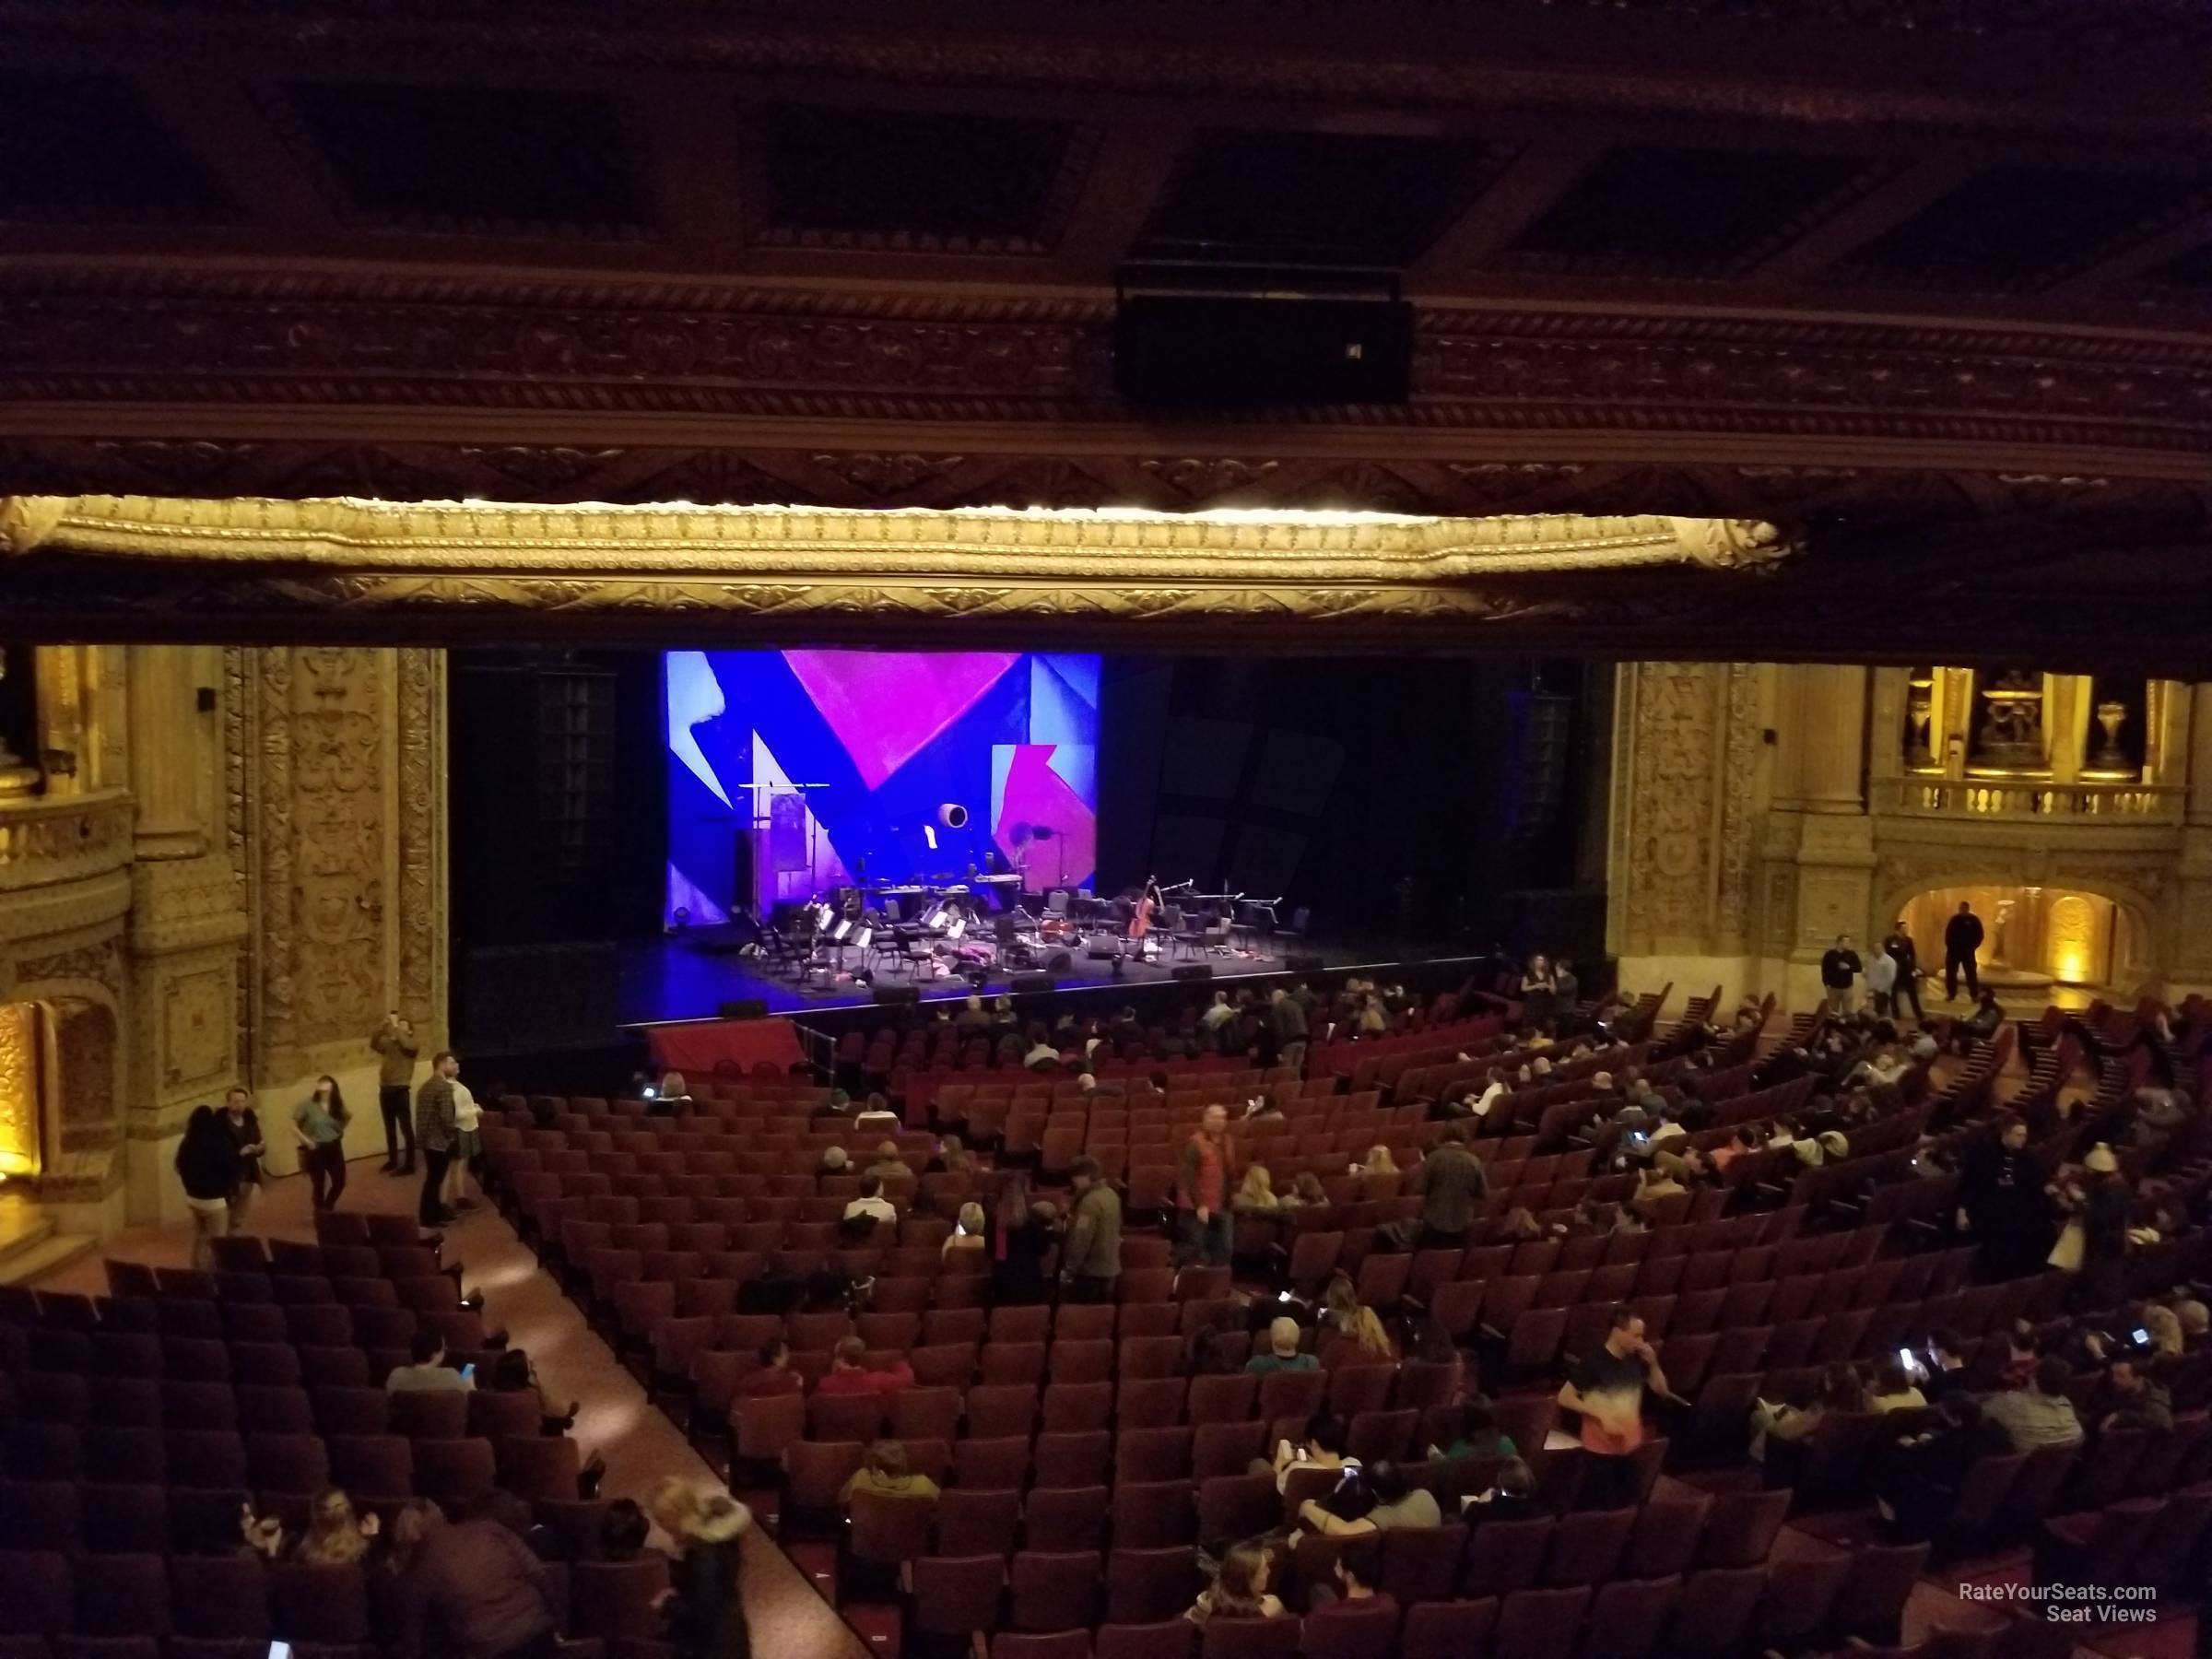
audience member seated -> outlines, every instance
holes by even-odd
[[[1432,1443],[1428,1450],[1429,1457],[1445,1459],[1508,1459],[1519,1454],[1514,1440],[1499,1430],[1493,1405],[1486,1398],[1474,1395],[1458,1406],[1459,1427],[1448,1443]]]
[[[299,1565],[351,1565],[366,1559],[380,1534],[381,1524],[375,1512],[357,1513],[349,1496],[340,1488],[329,1486],[317,1493],[310,1504],[307,1529],[291,1553],[290,1559]]]
[[[1329,1470],[1358,1469],[1358,1460],[1346,1456],[1347,1439],[1346,1423],[1330,1413],[1317,1413],[1309,1422],[1301,1441],[1285,1440],[1278,1441],[1272,1461],[1254,1459],[1251,1466],[1253,1473],[1274,1473],[1279,1491],[1287,1488],[1291,1470],[1302,1468]]]
[[[1278,1618],[1287,1616],[1282,1601],[1268,1592],[1269,1559],[1265,1550],[1254,1543],[1235,1545],[1224,1557],[1213,1585],[1201,1593],[1185,1617],[1202,1627],[1211,1617]]]
[[[474,1390],[473,1366],[458,1370],[447,1364],[444,1340],[436,1330],[418,1327],[410,1342],[410,1363],[394,1368],[385,1380],[387,1392],[466,1392]]]
[[[1488,1488],[1464,1495],[1461,1501],[1461,1519],[1471,1525],[1483,1521],[1512,1521],[1531,1518],[1538,1513],[1534,1470],[1526,1461],[1517,1456],[1501,1463]]]
[[[1432,1491],[1411,1484],[1403,1466],[1392,1460],[1376,1460],[1364,1471],[1376,1502],[1367,1517],[1377,1530],[1433,1527],[1442,1524],[1441,1510]]]
[[[740,1382],[737,1393],[744,1397],[758,1398],[803,1393],[805,1386],[804,1377],[791,1367],[791,1350],[788,1343],[781,1338],[771,1338],[758,1349],[758,1366]]]
[[[1866,1398],[1856,1373],[1848,1366],[1832,1367],[1823,1377],[1814,1396],[1808,1400],[1777,1403],[1760,1399],[1754,1402],[1750,1416],[1751,1434],[1748,1450],[1752,1459],[1765,1463],[1773,1445],[1798,1443],[1809,1437],[1830,1412],[1853,1413],[1867,1409]]]
[[[864,1218],[872,1224],[888,1227],[895,1226],[899,1218],[896,1207],[882,1193],[883,1183],[879,1176],[870,1173],[861,1177],[860,1194],[847,1204],[842,1213],[844,1223],[853,1224]]]
[[[1268,1352],[1252,1356],[1244,1364],[1244,1371],[1262,1375],[1287,1371],[1310,1371],[1319,1368],[1316,1355],[1300,1351],[1302,1332],[1296,1320],[1287,1316],[1273,1319],[1268,1327]]]
[[[1330,1583],[1315,1585],[1312,1592],[1309,1617],[1324,1619],[1347,1612],[1370,1611],[1379,1608],[1395,1611],[1397,1604],[1390,1593],[1379,1588],[1382,1573],[1381,1546],[1369,1540],[1348,1543],[1336,1552]]]
[[[1395,1347],[1380,1317],[1373,1309],[1361,1305],[1356,1305],[1347,1312],[1340,1333],[1334,1340],[1341,1351],[1332,1355],[1331,1363],[1378,1364],[1394,1363],[1398,1357]]]
[[[486,1386],[490,1393],[530,1394],[539,1409],[542,1434],[555,1435],[567,1433],[573,1426],[582,1403],[571,1399],[564,1411],[556,1412],[546,1394],[525,1349],[510,1347],[501,1351],[494,1361]]]
[[[831,1145],[822,1151],[818,1171],[822,1174],[843,1175],[848,1171],[849,1164],[848,1154],[842,1146]]]
[[[1283,1207],[1274,1190],[1269,1171],[1265,1164],[1254,1162],[1247,1167],[1240,1185],[1230,1200],[1231,1210],[1241,1213],[1271,1212]]]
[[[888,1182],[907,1176],[910,1171],[899,1154],[896,1141],[887,1139],[879,1143],[875,1151],[874,1160],[861,1171],[864,1177],[873,1177],[881,1182]]]
[[[976,1168],[973,1156],[966,1149],[959,1136],[947,1134],[940,1142],[937,1153],[932,1160],[932,1167],[948,1174],[971,1175]]]
[[[1877,1369],[1873,1385],[1865,1399],[1864,1409],[1881,1413],[1924,1408],[1928,1402],[1923,1392],[1912,1381],[1900,1361],[1892,1359],[1883,1362]]]
[[[903,1359],[879,1369],[869,1365],[865,1343],[856,1335],[847,1335],[837,1342],[830,1370],[815,1387],[819,1395],[891,1394],[912,1385],[914,1379],[911,1366]]]
[[[1970,1470],[1984,1457],[2004,1454],[2010,1446],[2004,1430],[1985,1418],[1981,1403],[1960,1391],[1943,1394],[1937,1406],[1942,1421],[1936,1430],[1898,1439],[1877,1460],[1875,1473],[1877,1512],[1904,1540],[1926,1538],[1949,1511],[1957,1490]]]
[[[600,1531],[600,1559],[618,1563],[639,1560],[645,1556],[652,1524],[641,1505],[629,1499],[617,1499],[609,1504],[602,1520]]]
[[[981,1203],[971,1200],[962,1204],[958,1213],[954,1230],[946,1238],[941,1248],[941,1256],[948,1259],[955,1254],[981,1251],[986,1248],[988,1241],[985,1235],[987,1227],[986,1214]]]
[[[428,1651],[453,1651],[473,1655],[552,1659],[568,1612],[551,1571],[512,1530],[486,1515],[449,1524],[435,1504],[417,1500],[405,1506],[394,1525],[394,1556],[400,1564],[392,1600],[396,1638],[391,1648],[398,1659],[418,1659]],[[441,1645],[431,1642],[433,1630],[444,1639]]]
[[[2077,1443],[2085,1438],[2082,1425],[2066,1391],[2073,1371],[2065,1359],[2053,1355],[2039,1360],[2029,1386],[2012,1388],[1992,1397],[1984,1406],[1985,1418],[2005,1432],[2015,1451],[2028,1451],[2042,1445]]]
[[[864,1465],[848,1478],[841,1492],[841,1501],[849,1508],[856,1492],[886,1497],[936,1500],[940,1488],[926,1476],[910,1469],[904,1444],[900,1441],[885,1439],[874,1441],[868,1447]]]
[[[2104,1380],[2088,1401],[2085,1415],[2100,1435],[2118,1430],[2171,1430],[2174,1420],[2171,1394],[2167,1386],[2154,1378],[2136,1360],[2124,1359],[2113,1360]]]
[[[1356,1175],[1396,1174],[1400,1172],[1387,1146],[1379,1144],[1370,1147],[1363,1160],[1356,1161],[1348,1166],[1347,1172]]]
[[[1341,1536],[1369,1535],[1380,1530],[1371,1516],[1376,1503],[1376,1493],[1359,1467],[1347,1465],[1335,1488],[1322,1499],[1302,1500],[1297,1513],[1298,1528],[1291,1535],[1294,1545],[1299,1529],[1320,1536]]]

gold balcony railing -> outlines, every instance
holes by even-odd
[[[130,859],[132,844],[132,810],[129,797],[119,791],[92,794],[15,801],[0,807],[0,892],[76,879],[123,866]]]
[[[2179,824],[2183,820],[2185,789],[2120,782],[2054,782],[2032,780],[1964,779],[1910,777],[1877,784],[1876,810],[1914,816],[1955,818],[2096,819],[2144,824]]]

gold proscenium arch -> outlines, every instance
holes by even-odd
[[[1359,512],[805,509],[772,507],[557,505],[86,496],[8,498],[0,507],[0,599],[26,629],[59,625],[112,637],[317,632],[342,637],[436,638],[488,632],[797,641],[843,638],[929,643],[1194,641],[1231,629],[1241,650],[1374,648],[1488,640],[1496,629],[1557,648],[1665,592],[1730,591],[1786,562],[1795,549],[1773,525],[1756,521],[1660,515],[1429,517]]]

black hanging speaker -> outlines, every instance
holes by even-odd
[[[1414,335],[1413,310],[1386,273],[1147,265],[1124,270],[1114,335],[1114,379],[1121,396],[1141,405],[1214,407],[1262,404],[1393,404],[1409,399]]]

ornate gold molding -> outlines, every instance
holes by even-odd
[[[1367,589],[1444,588],[1485,579],[1671,565],[1744,571],[1778,561],[1791,551],[1772,524],[1656,515],[1429,518],[1372,514],[971,509],[960,511],[564,505],[82,496],[58,504],[37,499],[22,513],[49,526],[43,538],[17,547],[120,559],[465,580],[480,576],[682,582],[708,576],[757,582],[886,579],[1038,583],[1161,582],[1220,585],[1357,583]]]

